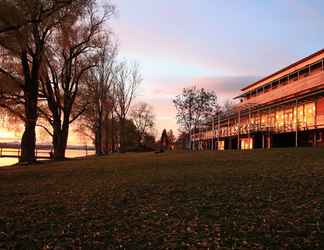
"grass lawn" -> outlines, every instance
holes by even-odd
[[[199,152],[195,153],[177,152],[158,154],[151,153],[118,155],[105,157],[35,165],[31,167],[0,168],[0,249],[171,249],[199,249],[204,248],[217,249],[324,249],[324,149],[277,149],[269,151],[232,152]]]

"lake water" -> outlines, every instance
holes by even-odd
[[[66,150],[66,157],[71,158],[84,157],[88,156],[95,155],[95,151],[93,150],[72,150],[68,149],[70,150]],[[9,166],[17,163],[18,162],[18,158],[1,158],[0,156],[0,167]],[[18,149],[2,149],[2,155],[10,154],[11,155],[18,155]],[[47,150],[38,150],[37,155],[40,156],[49,156],[49,151]]]

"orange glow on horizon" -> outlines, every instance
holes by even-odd
[[[3,129],[0,129],[0,143],[3,140],[13,139],[14,140],[18,138],[15,132]]]
[[[22,131],[18,131],[10,130],[4,127],[3,127],[1,128],[0,129],[0,142],[11,142],[16,141],[20,142],[22,134]],[[70,131],[68,142],[69,145],[91,145],[93,144],[90,139],[80,135],[80,134],[73,131],[73,126],[71,126]],[[37,143],[42,143],[51,144],[52,140],[50,136],[43,130],[39,128],[36,129],[37,137]]]

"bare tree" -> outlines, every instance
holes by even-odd
[[[131,104],[135,96],[135,92],[142,80],[141,76],[139,72],[139,67],[137,63],[131,66],[124,62],[121,62],[116,68],[116,78],[114,86],[114,95],[115,101],[114,109],[117,115],[120,125],[120,152],[126,152],[126,146],[125,144],[126,140],[125,135],[126,137],[125,125],[126,127],[126,118],[128,113],[130,109]]]
[[[205,122],[207,122],[209,118],[213,118],[217,112],[221,109],[217,103],[217,96],[213,91],[209,91],[204,89],[198,89],[195,87],[183,89],[182,95],[177,95],[173,102],[177,110],[177,121],[181,128],[183,132],[189,134],[189,143],[188,148],[191,147],[191,133],[198,128]]]
[[[82,95],[90,101],[86,111],[82,116],[81,124],[87,127],[92,133],[90,137],[94,140],[96,151],[96,155],[102,155],[108,152],[107,140],[109,127],[107,127],[111,121],[110,117],[113,111],[113,105],[112,89],[115,76],[114,68],[115,66],[115,61],[117,54],[117,45],[112,42],[108,35],[107,35],[101,48],[98,54],[98,61],[97,66],[91,69],[88,74],[88,78],[86,88]]]
[[[189,134],[185,132],[180,132],[179,136],[177,138],[176,143],[175,141],[176,147],[176,148],[185,149],[187,148],[189,140]]]
[[[96,67],[99,60],[101,43],[102,27],[106,19],[112,15],[114,9],[112,5],[100,19],[95,13],[93,4],[89,4],[80,16],[69,23],[65,22],[61,24],[60,29],[56,32],[52,47],[46,51],[46,63],[42,72],[41,83],[42,96],[46,99],[48,108],[50,112],[40,109],[41,114],[51,125],[53,129],[52,138],[53,136],[54,160],[61,160],[65,158],[65,153],[68,137],[70,124],[74,122],[86,109],[90,100],[80,97],[80,90],[86,90],[87,72],[92,68]]]
[[[153,113],[153,108],[149,104],[142,102],[143,103],[139,103],[133,107],[132,108],[130,113],[130,117],[133,121],[133,122],[137,129],[138,139],[138,145],[142,145],[144,142],[145,135],[149,133],[154,127],[154,121],[155,117]]]
[[[6,68],[7,73],[10,71],[10,76],[3,74],[0,73],[0,104],[1,112],[5,113],[20,120],[20,122],[25,122],[24,109],[24,104],[25,104],[21,87],[23,84],[22,80],[20,76],[20,65],[18,61],[14,58],[3,50],[0,50],[0,64],[2,68]]]
[[[222,108],[222,113],[226,115],[229,115],[233,113],[234,112],[235,106],[234,102],[230,100],[226,100]]]
[[[33,0],[29,1],[23,0],[2,0],[0,8],[0,46],[7,54],[11,56],[19,68],[12,70],[5,63],[0,65],[0,74],[10,82],[14,82],[20,88],[19,97],[15,96],[19,99],[19,103],[23,108],[24,113],[20,115],[25,124],[25,128],[21,142],[21,156],[20,161],[30,163],[36,161],[35,157],[36,135],[35,131],[38,115],[37,111],[40,74],[40,70],[44,59],[44,53],[54,29],[61,23],[80,15],[84,6],[92,0]]]
[[[176,138],[174,134],[172,129],[170,129],[167,133],[169,143],[172,147],[175,143],[176,141]]]

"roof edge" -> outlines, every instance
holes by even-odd
[[[241,91],[244,91],[260,83],[261,82],[266,80],[272,77],[298,65],[322,53],[324,53],[324,48],[312,54],[301,59],[294,63],[279,70],[257,81],[251,84],[250,84],[243,88],[241,88]]]

